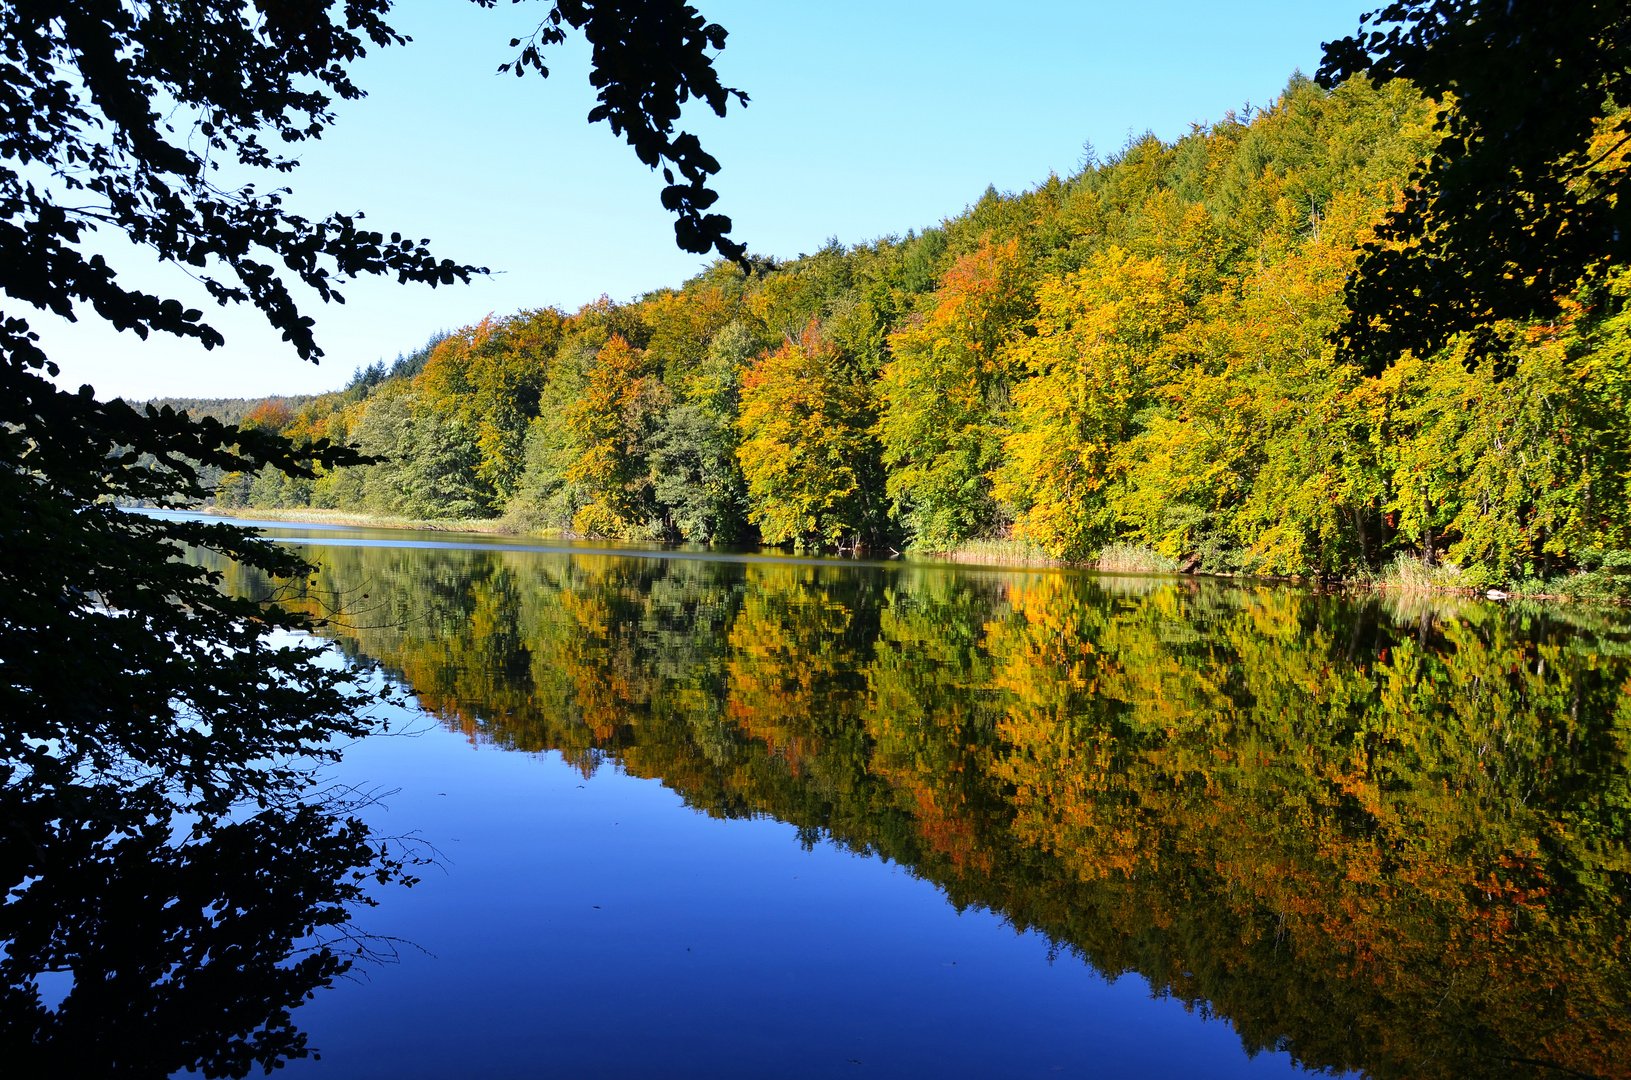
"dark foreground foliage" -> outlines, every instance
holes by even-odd
[[[1631,140],[1631,10],[1616,0],[1396,0],[1362,20],[1370,29],[1328,45],[1319,78],[1329,88],[1358,75],[1377,85],[1404,79],[1443,105],[1435,122],[1442,141],[1369,242],[1349,289],[1348,351],[1376,373],[1401,351],[1438,349],[1458,334],[1476,333],[1494,321],[1558,317],[1571,286],[1625,265],[1631,253],[1631,159],[1623,151]]]
[[[308,473],[313,462],[356,462],[356,454],[321,445],[298,455],[273,436],[62,393],[36,374],[5,368],[0,452],[14,465],[0,474],[0,774],[0,942],[0,1055],[24,1074],[166,1076],[185,1067],[227,1077],[306,1052],[289,1010],[351,966],[346,927],[369,875],[388,881],[403,868],[338,799],[307,800],[315,769],[337,753],[335,740],[374,729],[364,709],[372,700],[341,667],[320,664],[309,616],[235,597],[185,555],[204,550],[282,581],[311,569],[287,551],[232,527],[133,515],[113,500],[165,501],[198,495],[197,469],[267,466]]]

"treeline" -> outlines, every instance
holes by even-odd
[[[1111,545],[1136,545],[1185,570],[1354,577],[1406,559],[1426,573],[1470,585],[1506,583],[1625,561],[1629,547],[1631,271],[1570,287],[1564,316],[1543,324],[1493,322],[1429,355],[1402,354],[1374,378],[1336,356],[1346,281],[1374,228],[1434,146],[1436,106],[1399,81],[1377,89],[1358,79],[1329,92],[1296,76],[1272,108],[1197,128],[1172,144],[1146,134],[1109,159],[1016,195],[989,191],[961,215],[920,233],[759,264],[753,276],[721,262],[684,284],[622,304],[603,299],[572,314],[548,308],[480,322],[433,344],[418,371],[371,369],[347,389],[258,420],[295,437],[352,441],[381,462],[306,480],[275,475],[227,477],[220,496],[225,505],[329,507],[426,518],[504,517],[516,527],[631,539],[949,552],[974,540],[1020,541],[1060,559],[1087,560]],[[1604,144],[1610,164],[1629,151]]]
[[[165,397],[151,399],[143,404],[159,409],[168,407],[177,412],[186,412],[195,417],[211,417],[224,424],[239,425],[266,426],[267,419],[280,418],[282,423],[315,399],[310,395],[295,395],[262,399]]]

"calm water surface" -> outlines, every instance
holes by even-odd
[[[1227,582],[649,552],[460,536],[278,525],[268,533],[301,544],[322,569],[303,603],[335,613],[327,632],[345,654],[414,688],[421,714],[398,717],[420,735],[367,739],[346,754],[341,778],[397,790],[372,817],[381,833],[417,833],[444,855],[413,890],[385,889],[361,927],[405,940],[401,959],[316,996],[297,1016],[323,1058],[289,1066],[309,1076],[1270,1077],[1317,1071],[1387,1077],[1631,1075],[1631,984],[1625,963],[1631,831],[1631,636],[1614,613],[1440,600],[1334,596]]]

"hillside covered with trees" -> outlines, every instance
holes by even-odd
[[[269,471],[223,478],[218,501],[226,507],[319,507],[426,518],[500,517],[515,528],[625,539],[951,552],[974,540],[1021,541],[1056,558],[1082,561],[1113,545],[1139,545],[1170,565],[1198,571],[1354,577],[1405,559],[1473,584],[1497,584],[1622,563],[1631,544],[1631,310],[1631,269],[1595,274],[1562,290],[1561,314],[1536,321],[1490,320],[1429,353],[1400,352],[1376,374],[1339,356],[1345,282],[1438,139],[1436,106],[1400,79],[1377,87],[1358,77],[1329,90],[1296,75],[1273,106],[1198,127],[1172,144],[1147,134],[1108,158],[1019,194],[988,192],[962,214],[930,229],[782,260],[756,259],[752,275],[723,259],[686,283],[623,304],[604,299],[573,313],[547,308],[487,319],[433,342],[412,362],[366,369],[343,391],[256,412],[247,421],[301,440],[347,441],[380,460],[303,479]],[[1604,125],[1597,169],[1623,169],[1630,148]]]

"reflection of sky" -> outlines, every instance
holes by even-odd
[[[323,1060],[291,1063],[292,1074],[346,1077],[1022,1077],[1246,1077],[1297,1073],[1283,1053],[1247,1059],[1228,1024],[1187,1014],[1175,1000],[1151,1000],[1144,980],[1132,975],[1112,985],[1068,954],[1049,962],[1046,938],[1022,935],[986,911],[955,912],[936,888],[879,859],[854,856],[826,844],[804,851],[792,826],[771,820],[719,821],[695,812],[655,781],[628,778],[608,766],[587,781],[560,759],[471,746],[462,736],[423,722],[424,735],[369,739],[350,750],[339,772],[348,782],[401,789],[369,814],[379,834],[417,833],[445,854],[446,873],[432,867],[412,890],[380,889],[381,906],[359,913],[359,929],[411,940],[402,960],[320,994],[295,1016]]]

